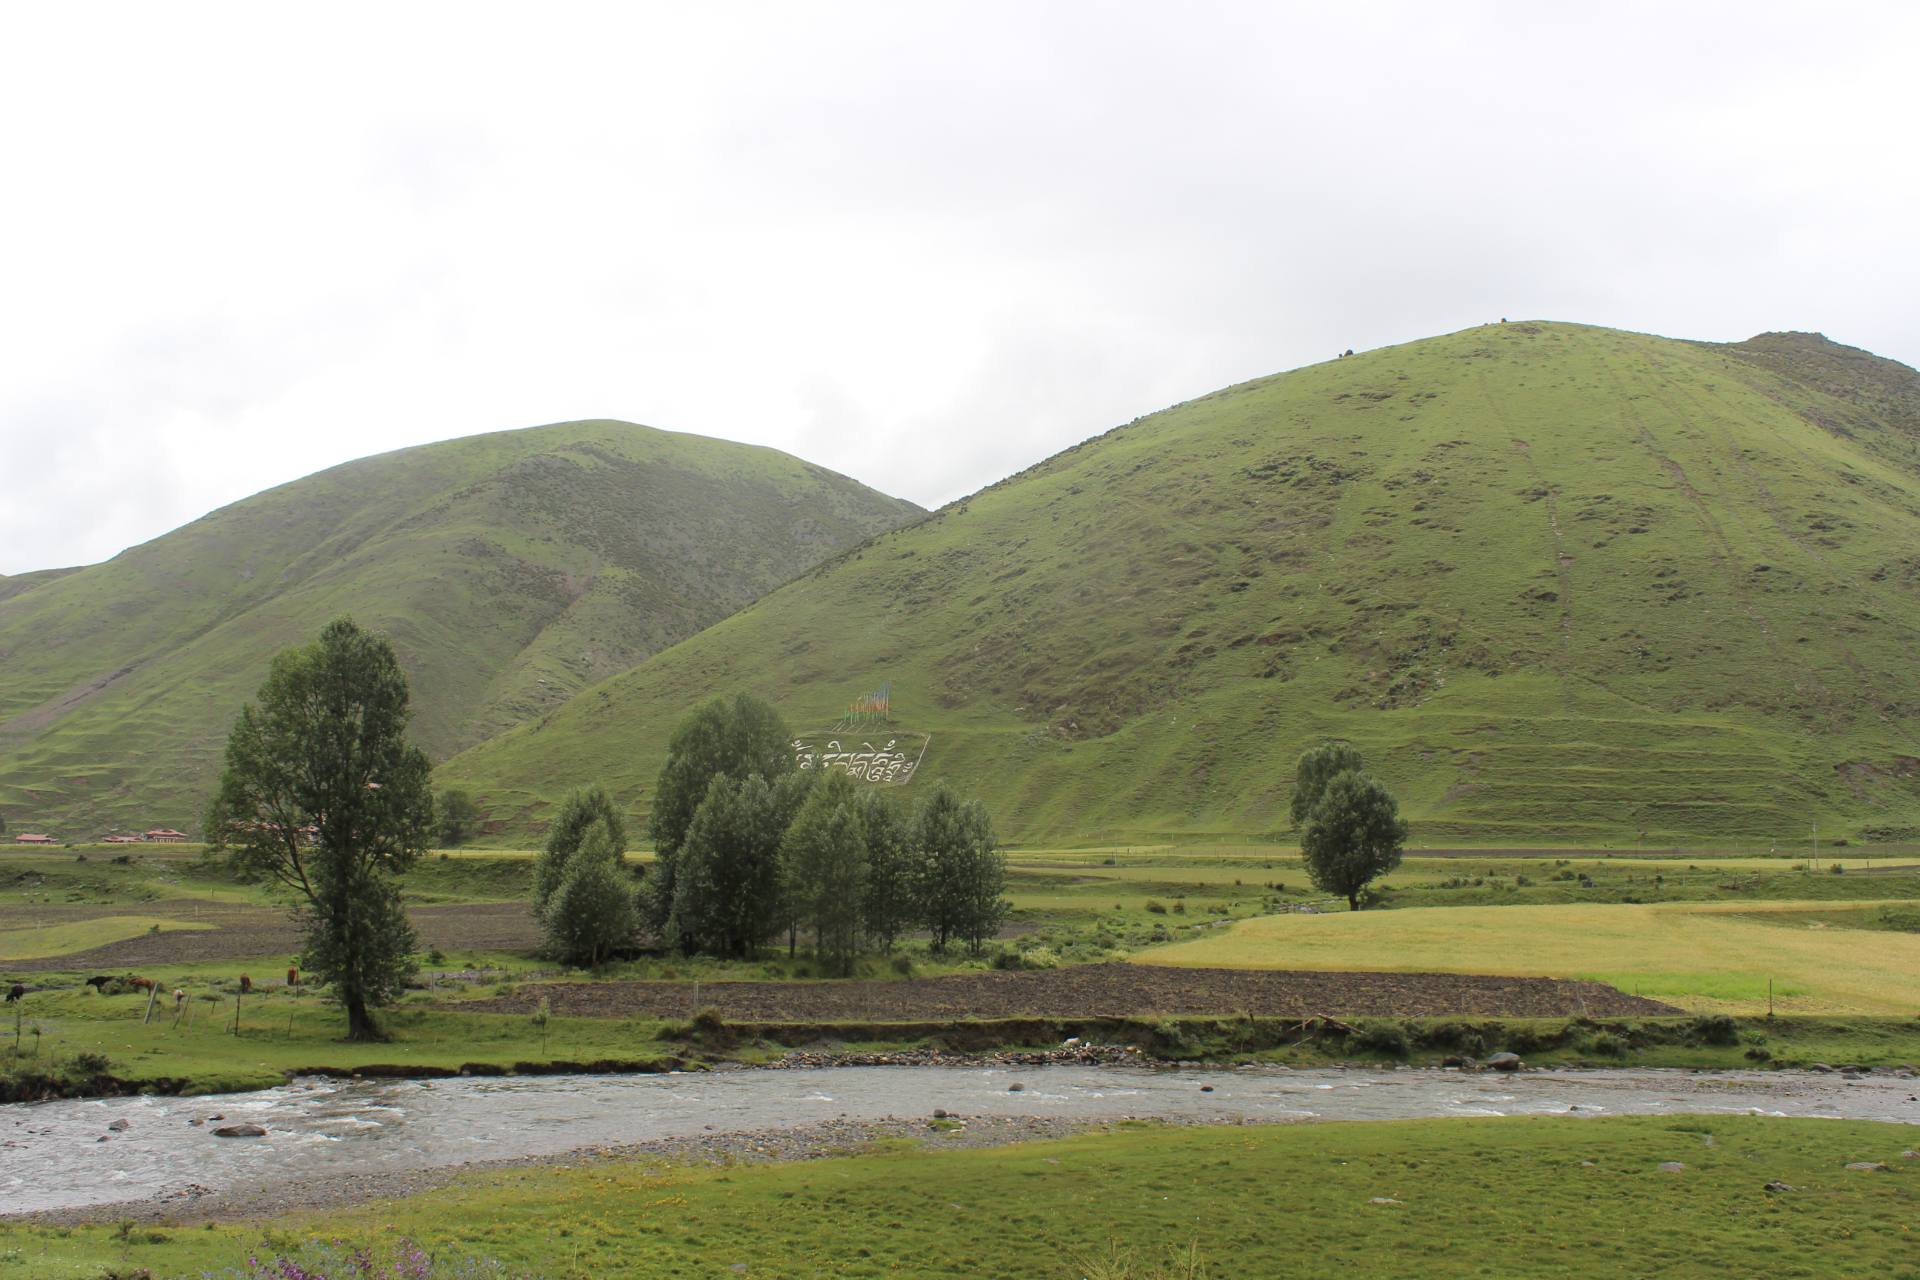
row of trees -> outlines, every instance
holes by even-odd
[[[787,729],[771,706],[745,694],[701,708],[675,730],[655,794],[649,828],[658,861],[625,906],[616,903],[626,841],[624,822],[602,788],[575,791],[561,807],[535,871],[534,900],[554,954],[573,963],[594,963],[644,930],[664,945],[688,953],[744,958],[782,940],[792,954],[804,935],[829,972],[846,973],[863,950],[890,950],[905,933],[929,929],[936,951],[958,941],[976,952],[1006,920],[1005,866],[984,807],[937,786],[909,816],[882,793],[839,774],[796,770]]]

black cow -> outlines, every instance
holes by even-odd
[[[10,988],[5,998],[5,1003],[13,1003],[22,999],[26,993],[26,988],[21,984],[15,982]]]

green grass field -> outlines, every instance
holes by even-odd
[[[622,1161],[474,1176],[451,1190],[344,1212],[202,1228],[0,1228],[0,1276],[91,1277],[137,1265],[169,1278],[240,1264],[250,1250],[292,1247],[309,1238],[358,1242],[406,1238],[553,1280],[612,1276],[930,1277],[1078,1280],[1091,1276],[1171,1277],[1170,1256],[1197,1258],[1211,1280],[1242,1276],[1503,1277],[1920,1277],[1912,1236],[1920,1205],[1920,1171],[1897,1155],[1915,1136],[1909,1125],[1721,1117],[1461,1120],[1176,1130],[1136,1127],[1054,1141],[963,1152],[895,1146],[870,1154],[791,1164],[702,1168]],[[1888,1161],[1893,1173],[1848,1172],[1853,1161]],[[1795,1190],[1770,1194],[1761,1187],[1777,1179]]]
[[[213,926],[154,916],[108,916],[77,923],[33,928],[0,930],[0,961],[54,958],[146,933],[209,928]]]
[[[412,684],[415,738],[438,758],[540,714],[568,695],[712,624],[825,557],[919,514],[918,509],[781,452],[617,422],[589,421],[498,433],[412,448],[339,466],[242,501],[97,566],[20,582],[0,602],[0,809],[12,827],[89,840],[119,827],[196,829],[234,716],[260,685],[274,651],[313,639],[325,622],[343,613],[390,635]]]
[[[1294,758],[1322,736],[1350,737],[1402,798],[1420,841],[1497,840],[1634,844],[1638,835],[1799,845],[1816,822],[1827,838],[1920,830],[1919,704],[1902,694],[1920,630],[1920,519],[1911,372],[1811,338],[1721,347],[1566,324],[1486,326],[1232,387],[1137,420],[831,561],[723,623],[443,766],[516,834],[536,829],[569,785],[596,778],[642,813],[674,722],[716,691],[747,688],[775,700],[797,731],[830,726],[851,699],[890,679],[897,728],[933,735],[921,774],[991,798],[1001,831],[1018,840],[1166,843],[1281,829]],[[1878,376],[1895,390],[1877,400],[1859,393]]]
[[[1143,954],[1138,959],[1155,964],[1268,968],[1458,972],[1589,978],[1692,1009],[1750,1013],[1766,1011],[1770,979],[1779,1011],[1920,1016],[1920,934],[1809,923],[1795,918],[1808,904],[1676,903],[1430,908],[1317,915],[1270,916],[1236,923],[1231,928]],[[1880,905],[1862,903],[1854,908],[1864,914]]]

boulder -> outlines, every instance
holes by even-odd
[[[106,1127],[110,1132],[124,1132],[130,1127],[129,1122],[125,1119],[116,1119],[108,1124]]]
[[[1022,1082],[1016,1081],[1009,1084],[1007,1088],[1007,1092],[1023,1092],[1025,1087]]]
[[[1490,1069],[1498,1071],[1510,1072],[1520,1070],[1524,1064],[1518,1055],[1510,1052],[1500,1052],[1492,1055],[1487,1059],[1485,1065]]]
[[[1783,1181],[1773,1180],[1765,1184],[1763,1190],[1772,1193],[1784,1193],[1796,1191],[1795,1187]]]
[[[223,1125],[214,1129],[213,1133],[215,1137],[228,1138],[257,1137],[266,1136],[266,1130],[260,1126],[249,1123]]]
[[[1909,1161],[1920,1160],[1920,1151],[1910,1150],[1903,1150],[1899,1155],[1900,1159]]]
[[[1675,1161],[1668,1161],[1661,1163],[1658,1167],[1659,1171],[1669,1173],[1675,1173],[1684,1172],[1687,1167],[1683,1162]]]
[[[1859,1161],[1848,1163],[1845,1167],[1848,1171],[1890,1172],[1889,1166],[1883,1162]]]
[[[1471,1056],[1460,1054],[1454,1054],[1443,1058],[1440,1065],[1444,1068],[1471,1069],[1477,1065],[1476,1060]]]

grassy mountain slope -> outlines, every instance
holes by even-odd
[[[258,686],[273,651],[311,638],[328,618],[344,613],[390,633],[413,682],[416,738],[443,756],[554,707],[572,693],[696,632],[829,555],[918,514],[917,508],[779,452],[603,420],[498,433],[398,451],[333,468],[235,504],[98,566],[52,575],[23,575],[0,582],[0,810],[64,834],[118,823],[195,823],[234,714]]]
[[[828,726],[851,698],[891,678],[896,725],[933,734],[921,779],[946,776],[990,798],[1004,831],[1024,839],[1266,833],[1284,827],[1286,787],[1296,752],[1326,734],[1352,738],[1397,789],[1424,837],[1633,839],[1635,833],[1803,840],[1816,819],[1826,834],[1920,823],[1920,693],[1911,666],[1920,641],[1920,384],[1912,370],[1804,334],[1721,347],[1567,324],[1491,325],[1246,383],[1138,420],[819,567],[756,605],[444,767],[514,825],[535,828],[566,784],[599,777],[642,811],[668,732],[681,713],[713,692],[745,687],[774,698],[797,729]]]

